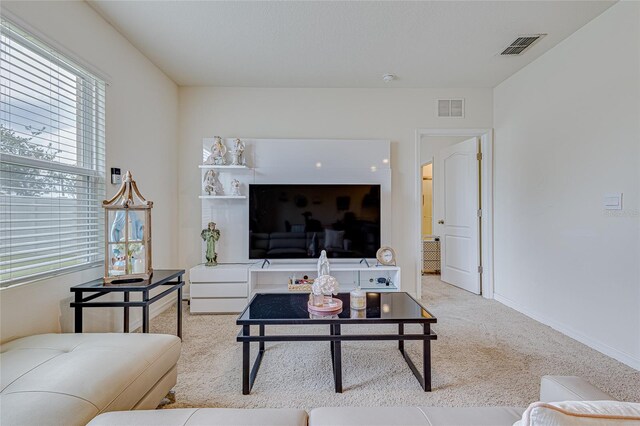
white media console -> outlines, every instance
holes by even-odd
[[[191,313],[208,313],[240,312],[255,292],[288,292],[287,284],[290,277],[302,278],[305,274],[312,278],[316,276],[316,260],[277,260],[262,268],[262,261],[249,259],[249,201],[247,196],[250,184],[380,184],[380,243],[384,246],[394,246],[391,236],[392,212],[391,181],[391,141],[385,140],[242,139],[245,144],[246,166],[223,166],[197,165],[201,170],[200,182],[194,182],[202,187],[202,179],[208,170],[215,169],[227,195],[232,179],[239,179],[241,196],[212,196],[201,191],[202,229],[212,220],[222,232],[216,247],[219,265],[215,267],[196,266],[190,269],[189,278],[190,285]],[[332,273],[340,282],[342,291],[348,291],[360,284],[363,289],[379,291],[400,291],[400,267],[371,267],[358,263],[359,259],[330,259]],[[210,153],[213,137],[202,140],[203,147],[201,163]],[[232,147],[234,138],[222,139],[228,147]],[[376,260],[368,260],[372,266]],[[203,242],[202,253],[206,250]]]
[[[256,293],[277,292],[288,292],[288,282],[290,278],[317,277],[316,262],[273,262],[263,267],[261,262],[246,264],[220,264],[214,267],[199,265],[190,269],[190,291],[191,303],[190,308],[192,313],[234,313],[242,311],[251,297]],[[342,261],[331,263],[331,273],[340,282],[340,292],[350,291],[359,285],[363,290],[380,292],[401,291],[401,272],[398,266],[368,266],[363,263]]]

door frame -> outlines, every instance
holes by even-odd
[[[422,189],[421,181],[422,177],[421,146],[421,138],[427,136],[458,136],[479,137],[481,146],[482,158],[480,174],[481,178],[481,205],[482,205],[480,254],[483,268],[481,283],[481,295],[488,299],[493,299],[494,290],[493,225],[493,128],[479,129],[416,129],[415,144],[415,155],[414,178],[415,191],[414,204],[414,226],[421,231],[415,233],[416,272],[417,294],[421,298],[422,266],[422,242],[421,221],[422,207],[421,203]]]

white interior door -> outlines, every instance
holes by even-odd
[[[445,148],[437,153],[434,160],[435,212],[435,234],[440,236],[441,244],[441,280],[479,295],[481,288],[479,268],[480,264],[479,247],[479,164],[477,155],[479,144],[479,139],[475,137]]]

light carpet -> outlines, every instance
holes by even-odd
[[[432,329],[439,337],[432,345],[433,392],[423,392],[397,349],[397,342],[343,342],[343,394],[334,393],[329,346],[327,342],[289,342],[267,343],[265,355],[251,394],[244,397],[241,392],[242,344],[235,342],[239,327],[235,325],[236,315],[191,315],[185,303],[183,326],[183,347],[179,365],[178,383],[175,388],[177,401],[164,408],[197,407],[235,407],[239,408],[282,407],[309,409],[320,406],[387,406],[410,405],[435,406],[481,406],[496,405],[525,406],[538,399],[540,377],[545,374],[582,376],[603,390],[622,400],[640,402],[640,372],[600,353],[495,301],[485,299],[441,282],[436,276],[424,276],[422,303],[439,319]],[[175,334],[175,312],[172,308],[152,320],[151,332]],[[269,333],[275,332],[296,334],[328,331],[328,326],[277,326],[267,328]],[[397,327],[343,326],[343,333],[355,333],[359,331],[395,332]],[[420,342],[407,342],[406,346],[417,364],[421,356]],[[408,325],[406,332],[419,332]]]

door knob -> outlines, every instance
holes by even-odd
[[[439,220],[438,219],[438,224],[444,224],[445,223],[443,219]]]

